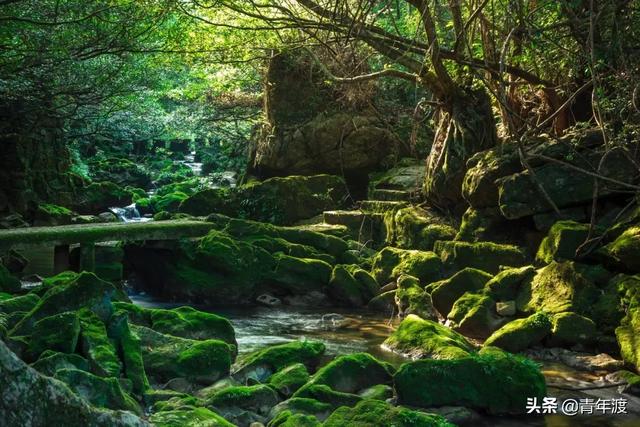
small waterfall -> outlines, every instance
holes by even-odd
[[[202,170],[202,163],[198,162],[195,162],[195,152],[190,152],[190,154],[186,155],[185,156],[183,161],[179,161],[188,167],[193,171],[195,177],[196,176],[201,176]]]
[[[135,203],[125,207],[113,207],[108,209],[115,214],[121,222],[143,222],[151,220],[152,218],[142,217],[136,207]]]

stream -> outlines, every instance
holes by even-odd
[[[278,344],[300,339],[312,339],[324,342],[327,348],[327,360],[337,355],[358,352],[367,352],[396,366],[409,360],[401,356],[382,349],[380,345],[392,331],[397,322],[371,312],[352,310],[309,309],[285,307],[271,308],[263,307],[229,308],[193,306],[198,309],[221,315],[229,319],[235,329],[240,355],[268,345]],[[483,427],[639,427],[640,399],[632,396],[618,394],[615,387],[611,388],[582,391],[571,391],[549,386],[548,395],[556,398],[597,399],[627,398],[628,415],[585,415],[581,416],[549,415],[537,417],[494,417],[484,416],[472,425]],[[596,384],[600,377],[592,373],[579,371],[558,362],[542,362],[543,372],[548,383],[564,388],[575,388]],[[172,308],[186,304],[164,303],[144,295],[131,295],[132,302],[148,308]]]

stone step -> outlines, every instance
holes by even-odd
[[[344,225],[351,229],[359,228],[365,219],[366,215],[362,211],[358,210],[336,210],[334,211],[327,211],[323,212],[323,219],[326,224],[331,224]]]
[[[341,238],[345,238],[350,237],[350,232],[348,227],[344,225],[323,223],[315,223],[311,224],[307,224],[294,226],[293,228],[312,231]]]
[[[412,198],[413,192],[404,190],[380,189],[375,189],[371,191],[371,199],[375,200],[388,201],[410,201]]]
[[[360,203],[360,210],[365,213],[370,214],[383,214],[389,211],[393,211],[409,206],[409,203],[405,201],[374,200],[361,200]]]

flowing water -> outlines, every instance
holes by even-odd
[[[397,322],[369,312],[319,309],[297,309],[285,307],[271,308],[225,308],[196,306],[196,308],[218,314],[227,317],[233,325],[236,332],[240,355],[268,345],[277,344],[302,339],[311,339],[323,341],[327,347],[327,356],[366,351],[381,359],[398,366],[408,360],[397,354],[383,350],[380,345],[392,331]],[[543,372],[549,385],[548,395],[562,399],[570,398],[577,399],[589,398],[598,399],[624,398],[628,400],[628,415],[607,416],[597,415],[587,415],[571,417],[562,415],[549,415],[537,417],[485,417],[472,424],[481,427],[543,427],[640,427],[640,399],[617,393],[616,388],[576,391],[565,388],[583,388],[590,385],[599,384],[600,376],[585,372],[578,371],[560,363],[543,362]],[[181,305],[162,303],[141,295],[131,296],[135,303],[147,307],[157,307],[169,308]]]

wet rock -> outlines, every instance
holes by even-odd
[[[438,321],[438,315],[433,303],[432,298],[421,286],[417,278],[407,275],[402,275],[397,279],[398,288],[395,292],[395,303],[398,309],[398,315],[403,318],[411,314],[414,314],[424,319]]]
[[[431,283],[426,289],[431,295],[435,308],[445,317],[447,316],[455,302],[466,292],[473,292],[482,289],[492,276],[486,272],[473,268],[464,268],[449,278],[438,282]]]
[[[589,225],[579,223],[572,221],[557,221],[551,228],[548,234],[542,242],[537,252],[536,259],[540,262],[549,264],[553,261],[572,260],[576,259],[577,255],[576,251],[587,239],[589,232]]]
[[[83,427],[89,425],[110,427],[119,426],[125,427],[145,426],[149,424],[129,412],[112,411],[95,408],[71,391],[64,383],[50,377],[42,375],[22,362],[0,340],[0,387],[3,397],[0,401],[0,419],[9,425],[22,425],[26,419],[34,425],[49,425],[52,420],[69,427]],[[33,404],[24,404],[29,401]]]
[[[368,302],[367,307],[369,309],[377,312],[391,314],[396,310],[395,296],[396,292],[395,290],[391,290],[380,294]]]
[[[212,411],[206,408],[201,408],[189,407],[187,408],[156,412],[149,417],[149,421],[155,426],[162,427],[172,427],[176,426],[193,427],[198,427],[203,425],[221,427],[234,427],[234,424],[229,422],[219,415]]]
[[[280,299],[269,294],[261,294],[256,298],[256,302],[262,305],[269,307],[274,307],[278,306],[282,304],[282,302]]]
[[[560,362],[572,368],[582,371],[589,372],[612,371],[620,369],[625,364],[620,360],[618,360],[605,353],[595,354],[590,353],[578,352],[566,349],[554,347],[555,348],[539,348],[526,350],[523,354],[536,360],[550,361],[555,362]]]
[[[532,315],[527,318],[514,320],[506,324],[491,335],[484,343],[485,346],[494,346],[499,347],[510,352],[518,352],[523,350],[540,342],[551,333],[552,327],[551,320],[547,314],[540,312]]]
[[[242,357],[235,365],[233,371],[233,377],[244,384],[248,378],[253,378],[261,382],[265,381],[272,375],[282,369],[296,363],[301,363],[310,368],[315,368],[325,351],[325,347],[323,343],[315,341],[298,341],[289,343],[272,346],[248,354]]]
[[[436,406],[463,406],[493,414],[525,414],[527,398],[536,397],[541,400],[546,394],[545,379],[536,364],[526,359],[509,354],[495,348],[484,348],[476,355],[444,360],[425,359],[402,365],[394,377],[394,385],[400,404],[426,408]]]
[[[426,427],[436,427],[445,426],[448,424],[442,416],[408,409],[403,407],[397,407],[378,400],[364,400],[352,408],[344,407],[338,409],[332,413],[323,425],[327,427],[339,427],[347,425],[372,426],[381,425],[389,425],[407,427],[414,425],[418,425]]]
[[[613,373],[606,376],[606,380],[615,383],[625,383],[618,387],[618,392],[632,395],[636,396],[640,396],[640,376],[632,372],[623,370],[621,371],[617,371]]]
[[[396,352],[406,355],[414,359],[424,358],[445,359],[452,359],[469,355],[474,350],[474,346],[458,333],[436,322],[426,320],[414,315],[408,315],[401,323],[398,328],[384,343],[384,347]]]
[[[382,250],[373,258],[372,265],[372,274],[379,283],[388,283],[403,274],[414,276],[424,283],[429,283],[441,277],[442,263],[435,253],[426,251],[408,250],[399,249],[391,247],[387,247]]]
[[[490,273],[495,274],[499,272],[501,266],[505,266],[518,267],[526,264],[526,258],[523,250],[513,245],[501,244],[490,242],[481,242],[473,243],[457,241],[438,241],[434,246],[434,251],[441,259],[446,268],[453,271],[457,271],[467,267],[474,268]]]

